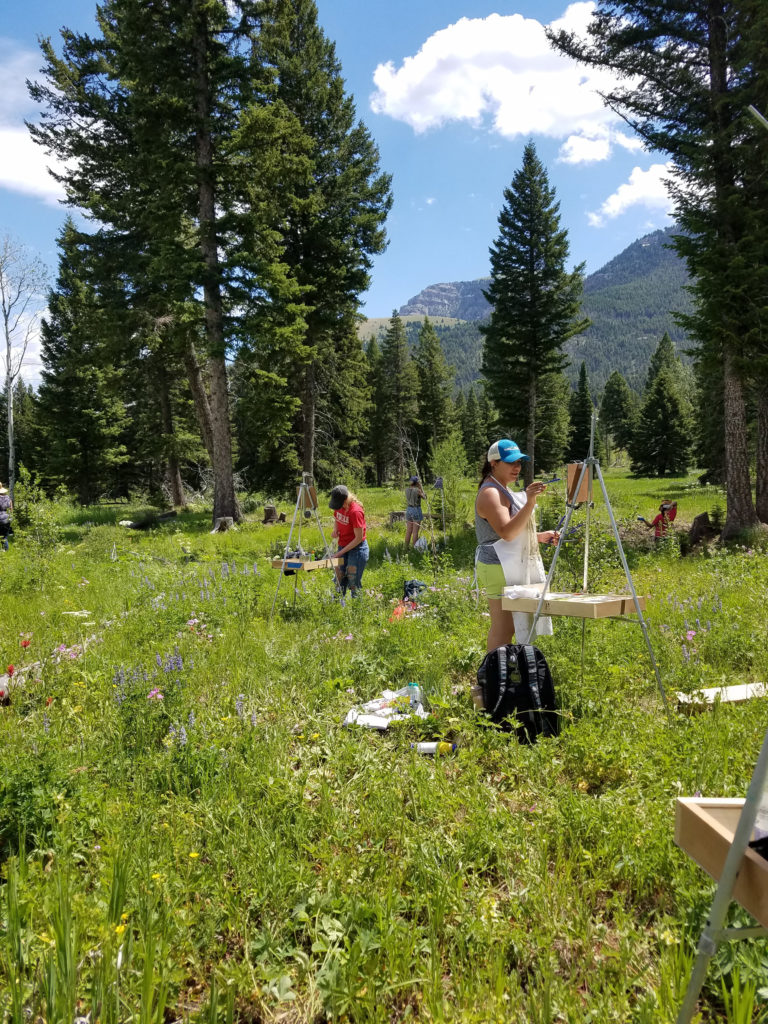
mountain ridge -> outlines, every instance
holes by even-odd
[[[692,305],[686,286],[689,280],[685,264],[669,246],[673,227],[643,235],[585,279],[582,311],[593,323],[583,334],[569,340],[563,348],[572,361],[567,376],[575,382],[581,362],[585,362],[593,390],[600,391],[613,369],[618,369],[636,391],[642,390],[651,354],[666,330],[680,352],[690,344],[687,336],[674,320],[673,312],[690,312]],[[410,318],[406,326],[411,346],[416,344],[420,323],[424,316],[443,319],[434,325],[443,345],[446,359],[456,367],[456,384],[464,390],[481,376],[482,340],[479,324],[490,315],[490,307],[482,293],[489,279],[481,278],[473,281],[440,283],[428,286],[400,307],[399,314]],[[389,320],[376,318],[374,331],[361,324],[360,336],[381,335]]]

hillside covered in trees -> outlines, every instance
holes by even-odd
[[[587,330],[567,343],[564,349],[572,361],[567,375],[575,384],[581,362],[585,362],[592,386],[599,392],[613,371],[619,370],[634,390],[641,392],[652,353],[666,331],[680,353],[686,346],[686,333],[675,323],[674,312],[690,313],[691,301],[685,287],[689,279],[684,263],[668,245],[673,228],[654,232],[639,239],[585,280],[583,312],[593,322]],[[479,326],[489,315],[490,307],[483,294],[489,283],[488,278],[475,281],[430,285],[400,308],[411,346],[415,346],[420,324],[425,315],[429,316],[440,338],[447,361],[456,368],[456,387],[465,389],[481,376],[482,341]],[[372,320],[362,324],[360,331],[364,339],[383,331],[388,321]]]

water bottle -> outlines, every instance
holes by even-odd
[[[438,741],[436,742],[422,742],[410,745],[415,751],[420,754],[436,755],[440,755],[452,753],[456,751],[456,745],[445,741]]]
[[[411,710],[415,711],[422,700],[420,688],[417,683],[411,681],[408,685],[408,696]]]

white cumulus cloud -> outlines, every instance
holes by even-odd
[[[56,161],[47,156],[43,148],[33,142],[24,123],[24,118],[34,119],[35,107],[26,89],[26,79],[38,78],[42,55],[34,51],[23,49],[11,39],[0,38],[0,188],[38,197],[51,204],[56,204],[64,195],[62,187],[48,174],[47,166],[57,167]]]
[[[616,218],[627,211],[630,207],[641,206],[661,212],[670,213],[673,205],[665,185],[672,173],[672,164],[668,162],[653,164],[646,171],[636,166],[632,171],[628,180],[603,202],[599,210],[588,214],[588,220],[591,226],[600,227],[608,220]]]
[[[492,14],[485,18],[464,18],[430,36],[415,55],[405,57],[398,68],[392,61],[377,66],[374,73],[375,92],[370,96],[372,110],[409,124],[418,133],[440,127],[451,121],[462,121],[479,126],[490,122],[493,131],[506,138],[536,134],[565,139],[560,159],[571,164],[607,159],[615,143],[630,148],[635,144],[619,131],[617,117],[605,107],[598,93],[616,84],[611,72],[585,67],[551,49],[542,22],[516,14],[508,15]],[[552,26],[583,34],[594,8],[592,1],[573,3]]]

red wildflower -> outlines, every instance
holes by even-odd
[[[15,671],[15,666],[12,664],[7,666],[6,672],[9,677],[12,677]]]
[[[21,647],[24,648],[28,648],[30,645],[31,641],[28,639],[25,639],[21,640]]]
[[[49,696],[46,700],[46,706],[50,706],[54,699],[52,696]]]

